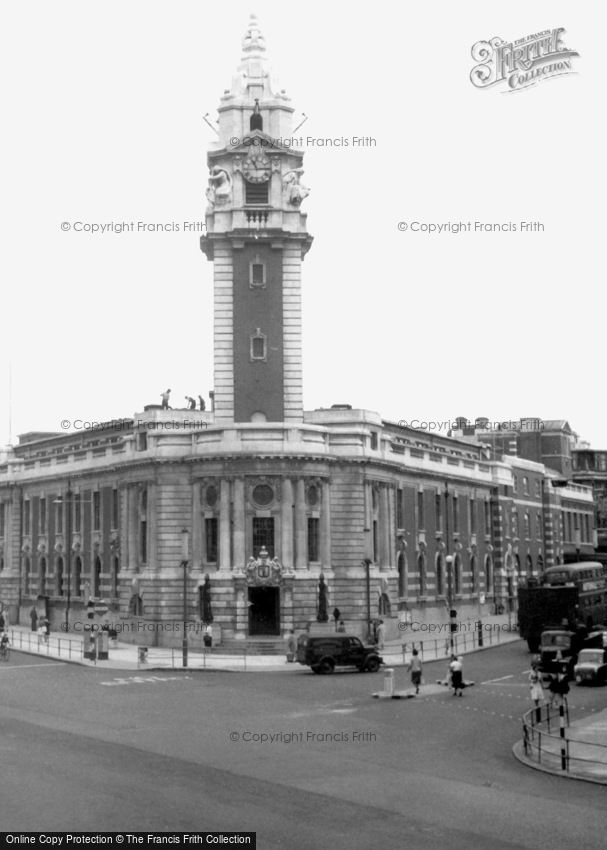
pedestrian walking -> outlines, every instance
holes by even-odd
[[[463,665],[461,659],[454,655],[452,657],[449,667],[451,682],[451,686],[453,689],[453,695],[462,697],[464,684],[463,679]]]
[[[297,639],[293,629],[291,629],[287,637],[287,644],[286,661],[289,663],[294,662],[297,650]]]
[[[544,695],[542,683],[542,676],[538,669],[538,665],[534,663],[528,677],[530,684],[531,698],[534,703],[536,710],[536,719],[538,723],[541,721],[541,703],[544,699]]]
[[[38,614],[37,610],[35,606],[33,606],[30,611],[29,615],[31,620],[31,632],[37,632],[38,628]]]
[[[380,619],[377,626],[376,635],[376,642],[379,649],[384,649],[385,643],[385,626],[383,620]]]
[[[412,657],[408,668],[411,674],[411,681],[415,688],[415,693],[419,695],[422,678],[422,662],[419,656],[417,648],[412,650]]]

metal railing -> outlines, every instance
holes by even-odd
[[[436,660],[448,658],[452,653],[458,654],[469,652],[484,647],[495,646],[505,641],[511,642],[512,631],[502,627],[486,629],[472,628],[466,632],[459,631],[453,634],[453,643],[449,634],[439,638],[429,638],[416,641],[413,636],[417,633],[409,630],[404,633],[405,638],[402,644],[403,661],[406,655],[414,649],[418,650],[422,661]]]
[[[214,652],[212,648],[204,648],[200,650],[190,649],[188,655],[188,668],[183,668],[183,654],[181,649],[166,649],[154,647],[137,647],[138,668],[155,667],[169,667],[173,669],[208,669],[217,668],[219,662],[219,666],[232,667],[240,667],[243,672],[247,672],[247,659],[250,654],[245,647],[240,650]],[[142,657],[141,649],[148,649]],[[208,664],[210,658],[214,659],[215,663]],[[255,654],[256,659],[264,656]]]
[[[82,640],[74,640],[67,638],[40,635],[36,633],[10,629],[9,633],[10,647],[15,650],[29,652],[36,654],[46,655],[50,657],[60,657],[76,660],[82,660],[84,656],[84,646]]]
[[[547,766],[554,766],[555,762],[560,764],[560,769],[567,774],[571,772],[572,762],[579,763],[581,771],[585,765],[594,767],[603,766],[607,773],[607,745],[571,737],[566,734],[570,721],[567,700],[564,696],[556,709],[551,703],[546,702],[528,710],[522,717],[523,745],[525,756]],[[590,757],[591,748],[595,748],[597,758]],[[545,722],[546,728],[540,728]]]

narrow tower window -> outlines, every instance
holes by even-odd
[[[259,360],[263,361],[267,360],[267,337],[257,327],[256,333],[251,336],[250,341],[250,354],[251,360]]]
[[[249,284],[251,288],[264,288],[266,285],[266,270],[265,265],[257,255],[249,265]]]

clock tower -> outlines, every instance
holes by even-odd
[[[303,422],[301,288],[301,263],[312,242],[300,205],[310,191],[302,184],[302,153],[290,148],[293,109],[284,90],[279,88],[267,66],[264,38],[253,15],[243,40],[243,55],[230,89],[224,92],[219,108],[218,139],[208,154],[209,177],[207,190],[206,235],[201,238],[201,249],[214,264],[214,376],[215,422]]]

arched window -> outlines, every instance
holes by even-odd
[[[112,561],[111,586],[111,596],[114,598],[118,597],[119,593],[118,586],[120,565],[119,563],[119,559],[116,555]]]
[[[533,560],[531,555],[527,553],[526,560],[526,567],[527,575],[529,576],[533,576]]]
[[[58,557],[56,563],[56,591],[58,596],[64,596],[64,562],[62,557]]]
[[[440,596],[440,595],[444,595],[444,561],[442,553],[437,553],[435,560],[436,584],[436,594]]]
[[[485,565],[485,569],[486,585],[487,593],[492,593],[494,588],[493,575],[493,562],[491,554],[486,554],[484,563]]]
[[[30,594],[31,570],[31,561],[29,557],[25,557],[23,561],[23,579],[24,595],[29,596]]]
[[[529,539],[531,537],[530,516],[529,512],[525,512],[524,517],[524,534],[526,539]]]
[[[424,595],[426,587],[426,567],[425,556],[423,552],[420,552],[417,559],[417,565],[419,577],[419,595]]]
[[[472,592],[475,592],[477,588],[477,559],[476,555],[472,554],[470,558],[470,570],[471,578],[470,576],[471,588]]]
[[[101,592],[101,574],[102,566],[100,557],[96,556],[94,560],[93,573],[93,595],[96,599],[100,596]]]
[[[82,561],[79,555],[74,559],[74,574],[73,583],[74,595],[77,597],[81,596],[82,568]]]
[[[404,598],[407,594],[407,567],[406,556],[404,552],[400,551],[398,554],[397,566],[398,570],[398,592],[399,598]]]
[[[461,558],[458,552],[454,558],[453,567],[454,592],[456,595],[461,593]]]
[[[538,554],[537,560],[537,564],[538,574],[539,572],[540,576],[544,569],[544,560],[542,554]]]
[[[135,594],[131,598],[129,602],[129,613],[130,613],[136,616],[143,616],[143,604],[142,599],[139,595]]]
[[[42,557],[39,562],[39,592],[42,597],[46,595],[47,564],[46,558]]]

